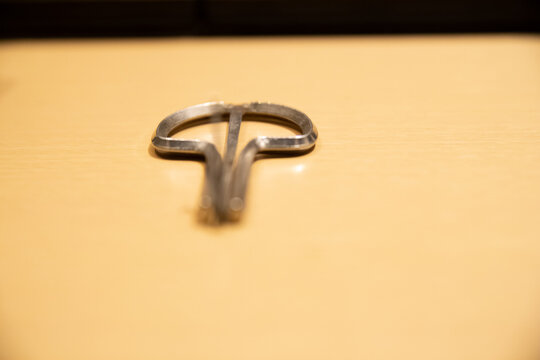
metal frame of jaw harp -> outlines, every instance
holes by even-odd
[[[158,154],[162,156],[173,154],[202,155],[205,160],[205,183],[201,203],[201,217],[203,221],[211,223],[218,223],[238,220],[245,205],[245,197],[250,169],[257,153],[304,153],[311,149],[315,144],[318,134],[316,129],[308,116],[301,112],[285,106],[276,104],[255,102],[247,104],[236,105],[226,104],[222,102],[211,102],[189,107],[174,113],[162,120],[156,130],[152,140],[152,144]],[[260,136],[251,140],[241,152],[235,164],[235,156],[241,122],[244,115],[260,115],[257,121],[270,122],[278,122],[301,131],[298,135],[286,137],[274,137]],[[207,141],[176,138],[170,137],[175,133],[202,121],[210,122],[217,117],[221,121],[229,121],[225,153],[222,159],[215,145]],[[222,116],[229,114],[228,120]]]

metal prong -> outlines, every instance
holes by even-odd
[[[231,170],[234,163],[238,141],[240,128],[242,119],[242,111],[238,108],[232,108],[229,119],[228,134],[227,141],[224,158],[224,171]]]
[[[219,208],[220,209],[219,214],[223,221],[228,220],[229,216],[229,200],[231,192],[231,182],[233,178],[233,173],[234,163],[243,113],[240,107],[235,107],[230,110],[227,141],[223,160],[223,164],[221,178],[221,194]]]

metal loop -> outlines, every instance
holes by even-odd
[[[220,222],[239,219],[245,204],[245,197],[250,169],[256,155],[262,152],[270,152],[274,153],[285,152],[301,152],[311,149],[315,144],[318,135],[315,127],[309,118],[304,113],[282,105],[256,102],[239,105],[226,104],[222,102],[210,102],[186,108],[170,115],[160,122],[152,139],[152,144],[158,154],[196,154],[203,155],[206,163],[205,172],[206,179],[201,204],[202,215],[206,222]],[[265,117],[256,120],[266,122],[279,122],[285,125],[299,130],[300,134],[287,137],[274,137],[260,136],[250,141],[241,152],[234,167],[234,161],[238,139],[239,130],[243,116],[252,114]],[[199,140],[176,138],[171,137],[173,133],[217,116],[222,120],[225,114],[229,114],[229,123],[228,136],[225,154],[222,160],[214,144]]]

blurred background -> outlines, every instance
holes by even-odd
[[[0,36],[4,38],[23,37],[141,36],[184,35],[238,35],[283,34],[418,33],[496,32],[538,32],[540,28],[540,1],[536,0],[313,0],[109,0],[0,0]]]

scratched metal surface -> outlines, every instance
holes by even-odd
[[[362,359],[537,359],[540,318],[540,42],[539,36],[480,36],[255,38],[50,41],[5,41],[0,44],[0,353],[1,359]],[[195,216],[203,180],[202,163],[157,158],[149,149],[152,132],[163,117],[183,107],[211,100],[239,103],[259,100],[285,104],[309,114],[320,134],[316,149],[306,156],[256,161],[251,174],[245,216],[239,224],[216,227],[201,226]],[[239,138],[245,144],[253,134],[289,134],[288,130],[271,125],[244,124]],[[224,127],[190,129],[187,135],[224,139]]]

